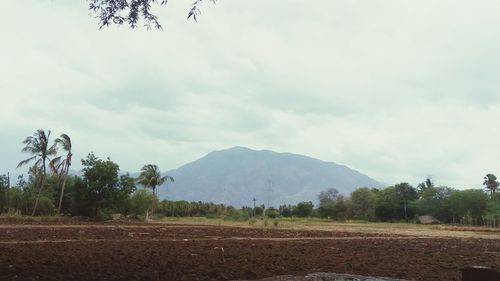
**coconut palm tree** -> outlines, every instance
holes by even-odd
[[[36,161],[33,167],[34,170],[37,171],[35,174],[37,180],[38,190],[38,194],[37,194],[34,207],[32,211],[32,216],[35,215],[41,193],[45,184],[46,178],[46,167],[47,161],[51,161],[49,156],[54,156],[57,152],[57,148],[56,144],[49,145],[49,140],[51,132],[50,130],[46,133],[43,129],[38,129],[32,136],[28,136],[23,142],[25,146],[22,150],[22,152],[26,152],[31,154],[33,156],[20,162],[17,167],[18,168],[32,161]]]
[[[497,190],[500,184],[497,180],[497,177],[493,174],[487,174],[484,178],[483,186],[484,184],[486,188],[489,189],[491,198],[493,198],[493,197]]]
[[[67,152],[65,159],[60,156],[55,158],[50,162],[50,166],[54,173],[58,175],[59,179],[59,183],[62,179],[62,183],[58,207],[58,213],[61,213],[62,203],[66,182],[71,164],[72,159],[72,155],[71,148],[72,150],[72,145],[70,137],[66,134],[61,134],[60,137],[55,140],[55,143],[61,146],[63,150]]]
[[[157,165],[148,164],[141,167],[141,172],[136,181],[144,186],[152,189],[153,193],[153,198],[151,208],[151,216],[153,216],[155,208],[156,200],[156,188],[169,181],[174,182],[174,178],[170,176],[161,176],[161,173]]]

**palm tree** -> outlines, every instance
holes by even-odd
[[[33,156],[20,162],[17,167],[18,168],[36,159],[36,161],[33,167],[34,171],[36,171],[35,176],[37,180],[35,186],[38,185],[38,193],[36,198],[34,207],[32,213],[33,217],[35,215],[38,204],[39,199],[45,183],[46,177],[46,163],[50,160],[49,156],[57,155],[57,148],[55,143],[49,147],[49,140],[51,132],[50,130],[46,133],[43,129],[38,129],[32,136],[28,136],[23,142],[25,146],[22,150],[22,152],[26,152],[32,154]]]
[[[424,182],[419,183],[417,187],[419,196],[422,196],[427,189],[435,187],[434,182],[430,176],[428,176]]]
[[[58,214],[61,212],[62,204],[66,182],[71,164],[72,159],[72,155],[71,148],[72,150],[72,145],[70,137],[66,134],[61,134],[60,137],[55,140],[55,143],[61,145],[62,149],[67,152],[66,156],[63,160],[61,156],[57,157],[52,160],[50,164],[51,169],[59,176],[60,180],[62,179],[62,184],[60,196],[58,206]]]
[[[484,178],[483,186],[484,184],[488,190],[489,188],[491,197],[492,199],[493,197],[496,192],[496,191],[500,184],[497,180],[497,177],[493,174],[487,174]]]
[[[148,164],[141,167],[141,172],[138,178],[137,177],[137,182],[141,184],[146,187],[151,188],[153,192],[153,197],[151,209],[151,214],[153,217],[155,208],[156,200],[156,187],[161,185],[169,181],[174,182],[174,178],[170,176],[161,176],[161,173],[157,165]]]

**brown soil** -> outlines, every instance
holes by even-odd
[[[460,269],[465,266],[478,265],[500,268],[500,239],[480,239],[438,238],[359,233],[335,231],[309,231],[203,226],[138,225],[0,225],[0,280],[214,280],[257,279],[279,275],[303,275],[313,272],[330,272],[389,277],[416,280],[460,280]]]

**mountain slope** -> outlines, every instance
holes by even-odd
[[[257,198],[257,204],[261,204],[277,206],[281,204],[292,204],[302,201],[315,201],[319,192],[328,188],[335,188],[346,195],[358,187],[381,187],[380,183],[350,168],[330,162],[326,162],[309,157],[288,153],[278,153],[266,150],[258,151],[242,147],[235,147],[229,149],[212,152],[202,158],[166,173],[174,178],[175,182],[159,188],[159,194],[161,199],[175,200],[202,201],[229,204],[234,206],[253,205],[252,198]]]

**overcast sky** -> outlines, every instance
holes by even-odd
[[[431,174],[437,184],[460,188],[481,187],[482,177],[489,172],[500,174],[500,1],[393,1],[319,0],[315,1],[279,0],[220,0],[216,4],[204,3],[199,24],[185,18],[192,1],[171,0],[166,7],[155,7],[164,31],[131,30],[127,26],[98,29],[97,21],[88,14],[86,0],[27,0],[3,2],[0,23],[0,65],[1,125],[0,173],[24,173],[28,168],[15,169],[18,162],[29,156],[20,152],[23,139],[39,128],[52,130],[54,137],[65,132],[73,138],[75,170],[81,168],[78,161],[92,151],[100,158],[110,157],[125,171],[137,171],[146,163],[157,163],[162,170],[169,170],[196,159],[211,151],[237,146],[297,153],[346,165],[387,184],[405,181],[415,184]]]

